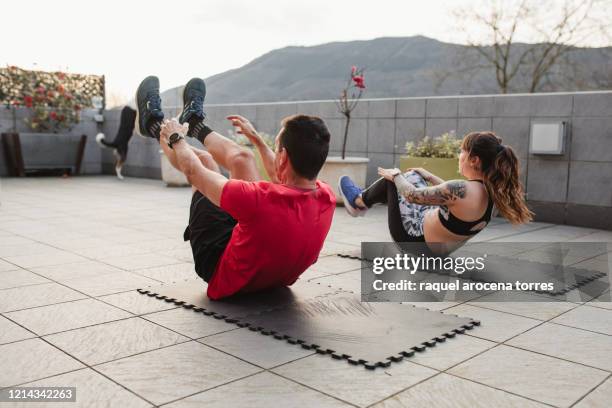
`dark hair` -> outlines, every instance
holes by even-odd
[[[279,138],[279,146],[287,150],[289,159],[296,174],[307,179],[312,180],[316,178],[326,159],[329,151],[330,134],[328,128],[320,117],[297,114],[286,118],[282,122],[283,130]]]
[[[523,188],[519,180],[519,163],[515,153],[510,146],[502,144],[502,139],[492,132],[473,132],[466,135],[462,142],[462,149],[466,151],[470,157],[479,157],[481,164],[481,170],[484,176],[484,183],[490,196],[501,215],[507,219],[513,224],[522,224],[531,220],[533,214],[528,208],[525,202]]]

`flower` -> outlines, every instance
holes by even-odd
[[[56,120],[57,118],[57,113],[54,111],[53,110],[50,114],[50,118],[53,120]]]
[[[352,77],[352,79],[356,87],[360,89],[366,89],[363,75],[356,75]]]
[[[351,69],[351,73],[353,77],[355,75],[357,71],[357,68],[354,64]]]
[[[42,85],[41,85],[37,87],[36,90],[37,93],[41,94],[45,93],[46,90],[44,86]]]
[[[32,96],[28,95],[27,94],[24,98],[24,103],[26,107],[31,108],[33,104],[33,100]]]

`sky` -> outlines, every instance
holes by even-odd
[[[457,29],[453,10],[459,7],[481,7],[483,0],[372,0],[368,1],[354,0],[199,0],[108,0],[102,1],[31,0],[3,2],[2,8],[4,36],[0,50],[0,66],[15,65],[29,69],[58,70],[106,76],[107,97],[110,104],[123,102],[131,97],[141,79],[152,73],[160,78],[162,90],[183,84],[193,76],[206,77],[239,67],[269,51],[287,46],[309,46],[336,41],[366,40],[375,38],[423,35],[447,42],[464,43],[468,37]],[[477,38],[480,34],[476,32],[468,34]]]

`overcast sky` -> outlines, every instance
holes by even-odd
[[[424,35],[444,41],[461,43],[466,39],[456,31],[451,10],[458,6],[478,6],[483,0],[434,0],[418,1],[396,0],[309,0],[305,1],[273,0],[250,1],[242,0],[108,0],[102,1],[32,0],[2,2],[3,41],[0,50],[0,64],[42,69],[106,75],[108,93],[130,98],[141,79],[148,74],[159,75],[163,89],[180,85],[193,76],[205,77],[241,66],[271,50],[291,45],[309,46],[335,41],[365,40],[379,37]]]

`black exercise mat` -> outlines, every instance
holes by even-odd
[[[387,367],[392,362],[401,360],[436,344],[474,327],[481,323],[469,318],[465,318],[404,304],[392,303],[361,303],[358,295],[350,293],[339,293],[315,299],[302,300],[279,309],[241,319],[241,325],[295,344],[301,344],[304,348],[313,349],[322,354],[328,354],[337,359],[345,359],[352,364],[363,364],[366,368]]]
[[[471,319],[407,305],[390,303],[377,304],[360,302],[358,295],[323,285],[300,280],[289,288],[282,288],[237,296],[219,301],[210,300],[206,296],[206,283],[197,280],[174,284],[138,289],[139,293],[181,306],[261,333],[324,354],[328,354],[337,359],[345,359],[352,364],[361,364],[370,369],[389,366],[391,362],[401,360],[436,344],[474,327],[480,323]]]
[[[243,294],[219,300],[211,300],[206,296],[207,284],[200,279],[185,281],[180,283],[150,287],[138,289],[140,293],[168,302],[174,303],[220,319],[224,319],[231,322],[236,322],[238,318],[282,307],[300,300],[310,299],[342,291],[328,286],[299,280],[290,287],[284,287],[248,294]]]
[[[423,271],[418,271],[410,276],[410,280],[417,281],[425,280],[434,274],[478,282],[503,282],[518,281],[527,283],[544,282],[551,282],[554,289],[550,291],[533,291],[539,294],[558,296],[564,295],[573,290],[581,287],[607,275],[603,272],[579,267],[565,266],[558,262],[544,262],[517,258],[516,256],[506,256],[488,253],[486,260],[486,270],[481,272],[475,271],[467,271],[460,275],[448,271],[431,269]],[[406,278],[406,272],[398,270],[385,271],[388,281],[395,281]],[[481,256],[482,253],[463,248],[454,252],[450,256]],[[371,264],[371,260],[367,258],[362,258],[351,253],[341,253],[336,256],[365,261],[364,268],[368,268]],[[366,275],[372,280],[379,279],[372,274]],[[363,282],[367,288],[372,282]]]

